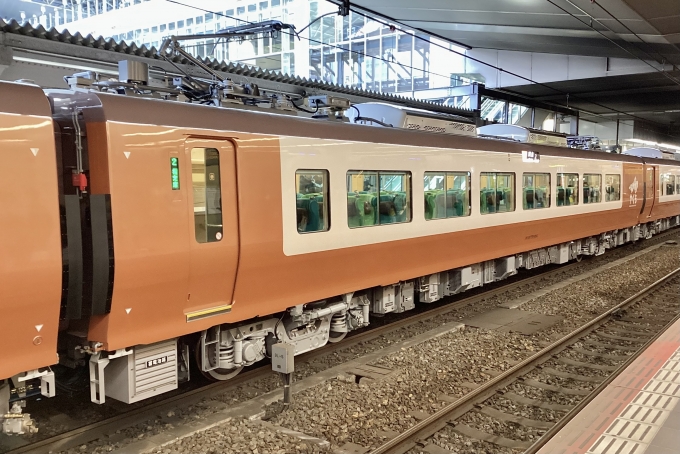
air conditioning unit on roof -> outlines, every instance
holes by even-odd
[[[512,140],[516,142],[567,147],[567,140],[566,135],[558,133],[550,132],[528,128],[516,125],[500,124],[493,124],[477,128],[477,135],[487,137]]]
[[[439,133],[473,136],[477,135],[475,125],[466,118],[453,115],[441,114],[423,110],[381,103],[361,103],[352,105],[345,113],[351,123],[362,124]]]
[[[649,147],[636,147],[626,150],[621,154],[635,156],[645,158],[668,159],[672,160],[676,160],[676,153],[660,150],[659,148]]]

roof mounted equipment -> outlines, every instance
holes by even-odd
[[[476,127],[465,118],[456,116],[430,112],[423,110],[381,103],[371,103],[353,104],[346,114],[351,123],[373,125],[430,132],[472,136],[477,136]]]
[[[516,125],[500,124],[492,124],[477,128],[477,132],[480,137],[503,139],[512,140],[517,142],[567,147],[567,139],[565,134],[550,132],[528,128]]]
[[[677,160],[675,153],[664,151],[658,148],[650,147],[636,147],[626,150],[621,154],[635,156],[643,158],[668,159],[671,160]]]

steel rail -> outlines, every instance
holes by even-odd
[[[425,440],[443,428],[451,420],[459,417],[471,409],[478,403],[484,401],[499,389],[511,383],[518,377],[528,372],[539,364],[548,360],[556,353],[564,349],[608,320],[610,316],[624,308],[639,301],[658,287],[680,274],[680,267],[673,271],[637,293],[551,344],[535,354],[525,359],[516,365],[450,404],[374,450],[369,454],[402,454],[416,446],[416,442]]]
[[[662,335],[675,323],[680,319],[680,312],[658,332],[653,336],[613,372],[589,394],[572,409],[562,418],[549,429],[522,454],[535,454],[572,420],[598,395],[607,388],[612,381],[613,381]]]
[[[4,454],[39,453],[62,449],[66,449],[89,442],[105,434],[136,424],[180,405],[186,406],[206,398],[229,391],[244,383],[265,377],[272,373],[268,364],[242,373],[227,381],[213,383],[116,415],[112,417],[76,428],[43,440],[12,449]],[[316,358],[368,341],[410,325],[425,321],[525,285],[530,285],[538,281],[558,275],[581,266],[583,262],[575,262],[570,264],[529,277],[459,300],[450,302],[414,315],[409,316],[391,323],[355,334],[337,343],[329,343],[326,347],[301,355],[297,361],[302,362],[310,362]]]
[[[102,436],[128,427],[151,418],[158,414],[178,407],[191,405],[203,399],[207,399],[235,388],[242,384],[265,377],[272,373],[268,364],[242,373],[227,381],[213,383],[163,399],[123,413],[67,431],[57,435],[6,451],[5,454],[41,453],[67,449],[90,442]],[[330,343],[320,349],[301,355],[296,361],[305,363],[361,343],[369,341],[407,326],[422,322],[523,286],[567,272],[582,266],[584,262],[579,261],[512,282],[456,301],[445,302],[453,297],[445,297],[444,304],[387,324],[352,335],[337,343]],[[658,241],[676,232],[674,228],[653,237]]]

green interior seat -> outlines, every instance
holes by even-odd
[[[377,217],[377,197],[375,197],[375,193],[369,193],[365,192],[363,193],[359,193],[357,197],[357,207],[360,218],[360,225],[363,226],[375,225]]]
[[[361,226],[361,217],[360,212],[358,208],[357,201],[357,195],[353,193],[348,193],[347,198],[348,227],[357,227]]]
[[[382,193],[379,197],[379,214],[380,224],[388,224],[396,222],[396,208],[394,202],[394,195]]]
[[[404,192],[396,192],[394,196],[394,201],[396,213],[396,222],[407,222],[408,218],[407,194]]]

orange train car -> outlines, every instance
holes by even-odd
[[[36,96],[37,113],[23,117],[4,108],[0,141],[45,141],[41,146],[55,157],[29,192],[20,193],[26,203],[41,204],[40,217],[2,223],[2,238],[15,235],[21,241],[3,243],[13,260],[27,260],[22,266],[36,279],[42,269],[44,284],[27,287],[5,265],[0,280],[18,282],[15,291],[0,294],[0,331],[33,338],[37,321],[7,318],[18,298],[39,307],[50,336],[39,348],[31,344],[10,351],[23,357],[21,371],[0,355],[0,380],[18,376],[58,363],[63,367],[89,367],[91,400],[100,404],[108,397],[132,403],[175,388],[187,375],[191,357],[203,373],[217,380],[228,380],[244,367],[266,358],[275,342],[294,344],[296,355],[342,339],[347,332],[368,325],[372,315],[399,312],[511,276],[519,270],[605,253],[606,249],[648,237],[677,225],[680,220],[680,164],[670,161],[497,140],[329,122],[282,115],[88,91],[45,90],[21,86]],[[17,184],[39,177],[27,169],[28,156],[15,165]],[[4,206],[18,203],[12,185],[0,193]],[[0,83],[0,94],[18,88]],[[43,124],[40,135],[27,125]],[[9,116],[18,126],[4,127]]]
[[[0,153],[5,171],[0,179],[0,321],[0,377],[13,380],[12,386],[0,379],[0,416],[9,412],[10,388],[22,388],[27,380],[40,379],[43,383],[43,394],[50,396],[54,394],[54,375],[48,367],[58,362],[57,348],[62,290],[62,241],[60,229],[59,189],[55,170],[56,154],[51,109],[47,98],[39,87],[18,84],[0,83],[0,90]]]

